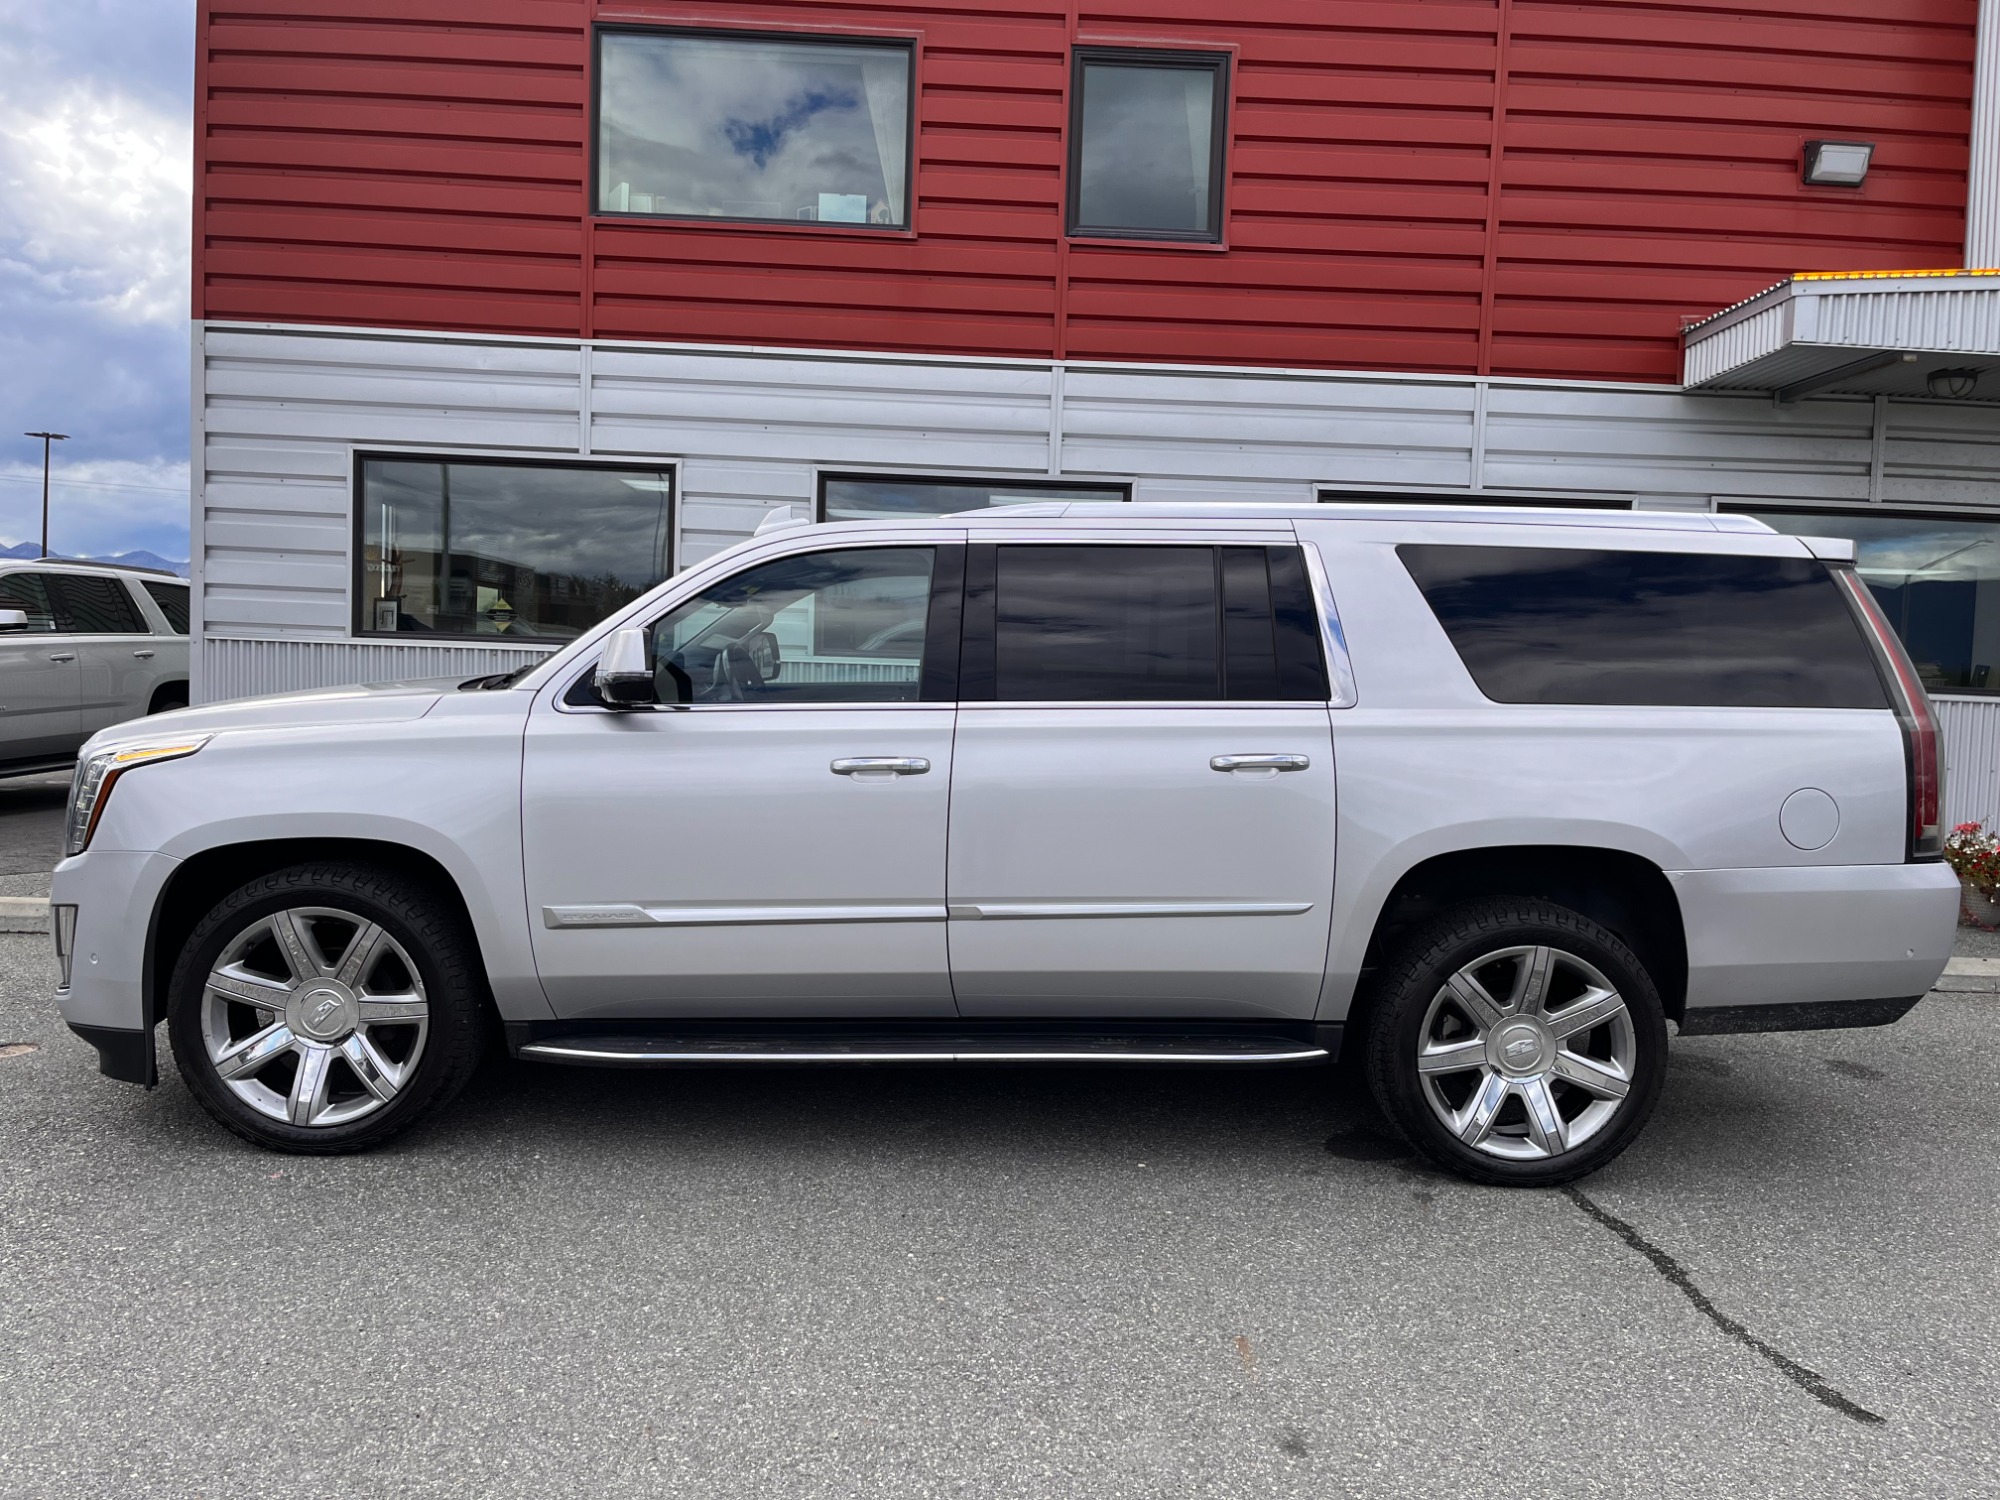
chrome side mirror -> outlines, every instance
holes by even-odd
[[[638,627],[625,627],[616,630],[609,636],[596,670],[593,685],[599,699],[612,708],[635,708],[655,705],[659,701],[654,678],[647,665],[645,631]]]
[[[25,630],[28,622],[28,616],[24,610],[12,608],[0,608],[0,631]]]

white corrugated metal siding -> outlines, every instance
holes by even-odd
[[[1690,387],[1703,385],[1739,367],[1765,357],[1784,347],[1792,339],[1791,300],[1780,289],[1762,295],[1774,299],[1766,305],[1717,322],[1716,327],[1691,336],[1684,350],[1683,382]]]
[[[1942,733],[1942,758],[1945,770],[1945,820],[1947,828],[1962,822],[1978,821],[1990,828],[2000,827],[2000,698],[1940,697],[1933,700]]]
[[[1987,277],[1887,283],[1853,282],[1801,284],[1795,335],[1800,341],[1854,348],[1990,355],[2000,354],[2000,278]],[[1972,287],[1954,284],[1959,279],[1974,281]]]
[[[505,671],[546,657],[554,649],[496,649],[465,645],[408,645],[393,641],[209,638],[205,647],[206,702],[309,688],[437,677],[466,678]]]
[[[1965,266],[1983,268],[2000,266],[2000,0],[1980,0],[1969,159]]]
[[[1875,456],[1875,406],[1866,399],[1824,399],[1775,410],[1765,396],[1689,395],[1669,388],[1276,371],[1049,364],[594,344],[586,361],[575,343],[209,325],[205,331],[200,530],[194,545],[205,585],[202,696],[208,700],[293,686],[501,670],[533,652],[484,645],[351,640],[352,452],[369,448],[670,460],[679,466],[676,564],[686,566],[747,535],[773,506],[812,504],[818,469],[1131,480],[1139,497],[1311,498],[1316,486],[1601,496],[1672,509],[1706,509],[1714,496],[1812,502],[1868,501]],[[2000,429],[1989,408],[1889,401],[1877,498],[2000,505]]]

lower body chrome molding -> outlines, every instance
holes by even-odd
[[[1308,1063],[1327,1060],[1337,1053],[1339,1027],[1301,1027],[1286,1031],[1180,1029],[1012,1030],[978,1033],[910,1029],[871,1031],[858,1028],[750,1029],[739,1025],[728,1029],[586,1030],[515,1038],[514,1054],[524,1059],[584,1066],[661,1067],[719,1064],[870,1064],[1051,1063],[1246,1064]]]

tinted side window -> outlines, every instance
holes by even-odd
[[[1484,695],[1499,702],[1604,705],[1884,708],[1887,700],[1861,629],[1823,563],[1811,559],[1567,549],[1405,544],[1398,552]]]
[[[156,605],[165,616],[172,630],[179,634],[188,634],[190,627],[190,589],[186,586],[143,580],[143,586]]]
[[[993,698],[1002,701],[1213,700],[1224,697],[1216,549],[1204,546],[1022,545],[998,547],[993,606]]]
[[[0,609],[20,609],[28,616],[25,630],[8,633],[52,633],[55,629],[55,613],[46,575],[27,573],[14,573],[0,577]]]
[[[78,633],[149,633],[134,604],[121,583],[114,579],[87,575],[52,575],[59,611],[65,629]]]
[[[1253,546],[1220,548],[1223,583],[1226,689],[1231,700],[1325,701],[1329,693],[1321,636],[1301,551],[1298,547]]]

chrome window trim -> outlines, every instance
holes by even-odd
[[[1331,708],[1350,708],[1358,704],[1358,692],[1343,628],[1340,621],[1329,577],[1316,543],[1300,537],[1297,543],[1303,550],[1309,582],[1319,610],[1323,647],[1326,656],[1330,694],[1328,701]]]

